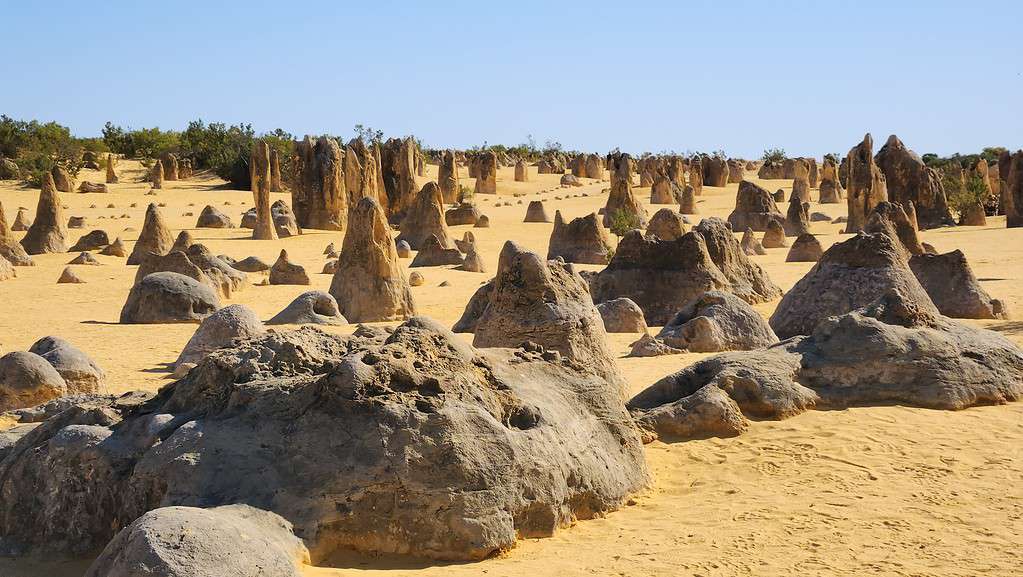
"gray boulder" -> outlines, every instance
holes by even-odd
[[[694,352],[716,352],[732,350],[748,350],[770,346],[779,340],[765,320],[749,304],[732,294],[721,291],[709,291],[687,303],[660,331],[657,338],[673,348],[684,349]]]
[[[268,321],[267,325],[294,324],[343,325],[349,322],[342,316],[335,298],[328,293],[316,290],[304,292],[295,299],[284,309]]]
[[[118,533],[89,568],[86,577],[301,577],[300,563],[309,560],[309,553],[300,539],[293,534],[291,524],[276,514],[240,504],[203,509],[192,507],[164,507],[147,512]]]
[[[97,393],[105,383],[105,373],[88,355],[64,339],[52,336],[47,336],[38,340],[29,348],[29,352],[39,355],[54,367],[66,383],[68,394],[88,394]]]
[[[120,323],[127,324],[171,323],[188,322],[198,323],[216,311],[220,306],[219,298],[213,289],[179,273],[171,272],[157,272],[146,276],[132,288],[120,315]]]
[[[35,353],[20,351],[16,351],[0,356],[0,412],[37,405],[67,394],[67,386],[64,380],[54,367],[45,359]]]
[[[16,442],[0,465],[0,528],[5,551],[84,554],[105,545],[117,531],[154,508],[200,503],[207,507],[243,503],[273,512],[290,522],[318,560],[340,549],[452,560],[481,560],[514,546],[517,539],[550,536],[559,526],[611,512],[649,481],[638,430],[622,405],[619,389],[578,363],[542,350],[474,349],[432,321],[415,317],[392,331],[361,331],[351,336],[332,335],[313,328],[274,333],[211,353],[193,370],[142,405],[124,406],[116,400],[84,402],[50,418]],[[219,555],[231,554],[220,547],[211,547]]]
[[[196,364],[212,351],[228,346],[236,339],[250,338],[264,334],[266,331],[258,316],[249,308],[240,304],[232,304],[218,310],[204,319],[183,349],[175,362],[175,366],[179,367],[186,364]]]
[[[635,302],[627,298],[623,297],[610,300],[597,305],[597,309],[603,321],[606,333],[646,333],[647,327],[643,312]]]

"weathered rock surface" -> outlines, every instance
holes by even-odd
[[[290,261],[289,256],[286,250],[282,249],[276,262],[270,267],[269,282],[272,285],[310,285],[310,280],[308,274],[303,266]]]
[[[782,294],[781,289],[774,284],[763,269],[748,258],[735,238],[729,224],[718,218],[705,218],[692,230],[702,235],[712,261],[730,283],[728,291],[753,304],[772,300]]]
[[[722,389],[715,385],[707,385],[684,397],[649,409],[635,411],[635,418],[637,425],[663,439],[672,441],[712,437],[726,438],[740,435],[748,429],[749,423],[742,413],[738,405]]]
[[[662,240],[655,237],[644,238],[640,232],[634,230],[626,234],[619,243],[617,250],[608,265],[592,279],[591,288],[594,302],[599,303],[621,297],[631,298],[643,310],[647,325],[663,326],[689,301],[709,290],[728,289],[731,283],[711,259],[704,237],[696,232],[687,233],[675,240]]]
[[[977,319],[1008,319],[1008,312],[1002,301],[990,297],[980,284],[969,265],[964,254],[959,249],[945,254],[921,254],[913,256],[909,261],[910,268],[941,314],[951,317]]]
[[[675,240],[679,238],[687,232],[685,217],[677,211],[667,208],[663,208],[655,212],[648,224],[645,234],[663,240]]]
[[[610,239],[607,232],[601,225],[595,213],[573,219],[570,223],[565,223],[560,211],[556,211],[553,228],[549,243],[547,258],[552,259],[560,258],[566,262],[590,264],[607,264],[613,251]]]
[[[546,211],[545,206],[542,201],[534,200],[528,204],[525,216],[523,222],[530,223],[550,223],[551,220]]]
[[[16,351],[0,356],[0,412],[34,406],[65,395],[68,391],[66,383],[59,373],[47,360],[32,352]]]
[[[414,203],[408,208],[400,226],[400,233],[396,240],[407,242],[413,250],[420,250],[422,246],[430,236],[435,236],[444,248],[453,246],[448,232],[444,210],[444,201],[437,183],[429,182],[418,193]]]
[[[279,313],[265,323],[269,325],[291,324],[345,325],[349,322],[341,314],[337,302],[331,294],[321,291],[308,291],[301,294]]]
[[[229,266],[237,270],[245,272],[260,272],[270,270],[270,265],[261,259],[255,256],[250,256],[235,262]]]
[[[207,355],[215,350],[229,346],[236,339],[243,339],[255,337],[265,334],[266,330],[256,313],[246,306],[239,304],[233,304],[222,308],[203,319],[199,326],[182,350],[175,362],[176,367],[185,364],[197,364]]]
[[[453,265],[462,265],[464,258],[457,248],[443,246],[440,241],[435,235],[432,235],[424,241],[416,255],[413,259],[409,266],[412,267],[419,267]]]
[[[196,228],[234,228],[234,224],[230,217],[211,205],[207,205],[201,212],[196,223]]]
[[[43,177],[41,190],[38,200],[35,218],[28,228],[26,235],[22,238],[21,243],[26,253],[30,255],[65,252],[67,250],[68,232],[63,214],[62,206],[52,176],[46,173]]]
[[[32,552],[84,553],[102,546],[119,530],[152,509],[198,502],[209,508],[238,502],[271,511],[291,522],[316,561],[339,549],[455,560],[479,560],[514,546],[516,539],[549,536],[559,527],[611,511],[649,481],[639,435],[621,403],[620,390],[579,363],[538,350],[474,349],[428,319],[415,318],[392,331],[363,331],[348,338],[309,328],[272,334],[209,354],[194,370],[143,404],[106,399],[79,403],[40,425],[17,442],[0,465],[0,490],[9,497],[0,502],[0,521],[5,549]]]
[[[448,226],[467,225],[475,225],[480,215],[479,211],[472,203],[462,203],[455,207],[445,211],[445,221]]]
[[[917,213],[917,223],[920,228],[927,229],[954,224],[939,173],[933,169],[927,167],[919,156],[905,146],[894,133],[881,148],[875,157],[876,165],[884,175],[888,197],[893,203],[901,205],[911,202],[915,205]]]
[[[85,577],[232,577],[252,576],[301,577],[300,563],[308,560],[309,554],[301,540],[293,534],[291,524],[276,514],[240,504],[205,509],[190,507],[162,507],[145,513],[116,535],[90,567]]]
[[[750,228],[755,231],[766,231],[770,222],[774,221],[780,224],[784,223],[785,218],[780,212],[771,194],[766,190],[748,181],[742,181],[739,186],[736,198],[736,207],[727,219],[734,230],[743,230]]]
[[[917,307],[931,314],[938,315],[937,309],[908,266],[905,252],[898,240],[885,233],[861,233],[847,240],[832,245],[821,257],[817,264],[784,295],[770,319],[770,326],[780,338],[810,334],[819,323],[829,317],[844,314],[867,305],[893,290],[916,303]]]
[[[721,291],[708,291],[686,304],[661,330],[657,338],[673,348],[688,350],[694,352],[715,352],[733,350],[749,350],[769,346],[777,342],[778,338],[764,319],[747,303],[733,294]]]
[[[415,307],[407,280],[401,270],[394,242],[391,237],[383,209],[374,199],[363,198],[356,205],[350,215],[348,232],[345,236],[339,260],[339,267],[332,280],[329,292],[336,300],[344,316],[353,323],[399,320],[415,315]]]
[[[128,266],[141,264],[147,258],[149,253],[164,255],[169,252],[174,243],[174,238],[159,209],[155,203],[150,203],[147,209],[143,227],[127,261]]]
[[[605,206],[602,225],[606,228],[610,228],[618,213],[622,213],[624,218],[632,219],[637,228],[646,227],[647,219],[646,211],[635,197],[632,190],[632,181],[633,163],[629,154],[616,154],[609,156],[611,168],[611,187],[609,196]]]
[[[842,408],[846,406],[896,403],[935,409],[960,409],[979,404],[996,404],[1023,398],[1023,350],[996,333],[963,325],[919,307],[917,300],[890,289],[868,305],[841,315],[825,318],[808,336],[795,338],[766,349],[740,353],[727,353],[705,359],[657,382],[631,400],[628,405],[641,422],[647,412],[667,410],[667,406],[713,385],[728,393],[746,415],[782,419],[811,408]]]
[[[790,201],[783,227],[785,231],[786,236],[798,236],[809,233],[810,229],[809,207],[809,203],[801,201],[798,197],[793,196]]]
[[[756,237],[751,229],[747,227],[740,242],[740,246],[743,252],[748,256],[759,255],[765,255],[766,251],[764,247]]]
[[[120,323],[125,324],[140,324],[159,323],[200,322],[220,307],[220,302],[216,293],[212,288],[184,275],[173,272],[157,272],[146,276],[138,283],[134,285],[120,314]]]
[[[786,257],[786,262],[817,262],[823,254],[823,249],[819,241],[813,234],[805,233],[797,237],[789,251]]]
[[[97,250],[101,249],[109,245],[110,241],[106,232],[102,230],[94,230],[79,238],[75,245],[70,248],[68,252],[77,252]]]
[[[845,197],[845,192],[839,179],[837,162],[833,156],[827,154],[824,158],[820,175],[821,177],[819,188],[819,202],[822,204],[840,204]]]
[[[847,157],[848,167],[848,183],[847,190],[848,220],[846,232],[853,233],[862,230],[871,211],[881,202],[888,200],[887,187],[884,174],[874,161],[871,136],[867,133],[861,143],[851,149]]]
[[[478,157],[478,170],[474,189],[476,194],[497,194],[497,186],[496,181],[498,164],[496,154],[492,151],[482,151]]]
[[[347,222],[348,193],[346,186],[343,155],[340,144],[333,138],[323,136],[316,139],[307,136],[296,144],[295,168],[297,181],[292,189],[292,202],[297,226],[304,228],[340,231],[345,231]]]
[[[622,297],[603,302],[596,306],[604,324],[605,331],[609,333],[646,333],[647,327],[643,312],[637,304],[630,299]]]
[[[486,304],[475,327],[474,347],[513,347],[528,341],[550,351],[555,351],[567,359],[613,383],[625,387],[608,344],[602,320],[591,298],[585,281],[568,266],[558,260],[546,260],[508,240],[502,250],[497,271]]]

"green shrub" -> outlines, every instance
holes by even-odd
[[[957,173],[942,171],[942,182],[949,206],[961,216],[970,208],[977,205],[984,206],[990,193],[982,178],[976,174],[967,174],[964,180],[960,180]]]
[[[770,163],[783,162],[787,158],[785,150],[781,148],[775,148],[771,149],[766,149],[762,156],[762,160],[766,163]]]
[[[620,209],[615,211],[611,216],[610,231],[618,237],[621,237],[631,230],[640,228],[641,224],[638,215],[629,211]]]
[[[82,144],[72,136],[69,129],[54,122],[42,123],[35,120],[29,121],[18,121],[4,115],[0,117],[0,156],[11,158],[19,167],[23,179],[35,186],[40,186],[44,174],[48,172],[56,165],[63,167],[72,177],[76,177],[82,165]]]
[[[163,131],[157,127],[132,130],[126,130],[109,122],[104,125],[102,140],[107,150],[120,154],[128,158],[155,158],[166,152],[173,152],[177,150],[179,145],[179,133],[175,131]]]

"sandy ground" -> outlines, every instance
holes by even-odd
[[[882,407],[808,413],[782,422],[756,422],[744,437],[669,444],[655,442],[646,448],[655,483],[632,504],[606,518],[578,523],[548,539],[524,541],[502,557],[475,564],[436,565],[402,559],[340,555],[330,561],[333,568],[307,568],[308,576],[385,575],[730,575],[1006,575],[1023,573],[1023,403],[951,413],[901,407]],[[108,373],[108,392],[158,388],[168,382],[169,367],[194,330],[194,325],[118,325],[117,320],[136,270],[117,258],[97,256],[104,266],[75,266],[86,285],[58,285],[55,281],[72,254],[35,256],[37,266],[17,268],[18,277],[0,284],[0,352],[25,349],[43,335],[65,336],[93,357]],[[237,221],[252,202],[249,192],[229,190],[216,178],[200,175],[186,182],[167,182],[157,196],[147,196],[138,163],[123,160],[118,166],[122,184],[110,185],[111,193],[62,193],[66,216],[86,216],[87,228],[71,231],[72,240],[97,227],[132,246],[149,202],[167,203],[161,210],[175,232],[186,229],[215,252],[240,259],[253,254],[272,262],[282,247],[311,273],[312,286],[250,286],[233,297],[268,319],[304,289],[328,289],[330,276],[321,274],[326,244],[342,245],[339,234],[317,231],[275,242],[252,241],[247,229],[191,229],[204,205],[213,204]],[[559,209],[567,219],[597,210],[605,202],[607,184],[590,180],[581,188],[559,189],[559,175],[536,175],[532,166],[529,183],[514,183],[510,167],[499,170],[499,196],[480,195],[477,205],[491,218],[492,228],[451,227],[453,237],[471,229],[491,274],[495,271],[500,247],[509,238],[545,255],[552,224],[521,223],[528,200],[543,199],[551,216]],[[963,249],[987,292],[1006,301],[1011,312],[1023,311],[1023,229],[1005,229],[1005,218],[989,218],[987,228],[969,227],[922,232],[922,238],[942,251]],[[435,267],[422,269],[427,284],[412,289],[420,313],[452,324],[473,292],[491,275]],[[689,354],[619,361],[634,393],[703,356]],[[0,559],[0,577],[81,576],[89,563]],[[783,262],[788,249],[769,249],[766,256],[753,257],[784,290],[789,288],[813,265]],[[706,187],[698,205],[700,216],[726,216],[732,210],[737,184],[722,188]],[[38,191],[0,181],[0,199],[11,223],[20,205],[34,213]],[[1023,321],[984,322],[984,326],[1023,343]],[[825,247],[842,238],[840,225],[814,222],[813,229]],[[624,357],[636,335],[609,335],[613,347]],[[836,217],[845,214],[845,205],[813,205],[811,209]],[[100,171],[83,170],[78,179],[103,182]],[[789,181],[758,182],[770,190],[792,187]],[[774,301],[757,307],[766,317],[776,305]],[[636,188],[637,196],[646,203],[650,189]],[[421,183],[437,174],[431,165]],[[472,185],[463,168],[463,183]]]

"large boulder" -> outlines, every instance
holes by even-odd
[[[803,233],[796,238],[786,257],[786,262],[818,262],[823,254],[823,249],[818,239],[813,234],[807,233]]]
[[[282,249],[279,254],[278,258],[270,268],[269,277],[269,283],[272,285],[310,285],[310,279],[307,272],[303,266],[296,263],[291,262],[288,254],[286,250]]]
[[[749,181],[742,181],[739,185],[736,197],[735,209],[730,214],[727,220],[732,226],[733,230],[743,230],[749,228],[755,231],[766,231],[769,223],[773,221],[783,224],[785,219],[779,210],[770,192]]]
[[[422,244],[419,250],[409,266],[412,267],[422,267],[452,265],[462,265],[465,260],[458,248],[452,247],[446,247],[442,245],[440,240],[435,235],[431,235]]]
[[[305,292],[298,296],[283,310],[265,323],[269,325],[292,324],[346,325],[348,320],[341,314],[337,302],[329,293],[314,290]]]
[[[630,299],[622,297],[603,302],[597,305],[597,309],[603,321],[605,331],[609,333],[646,333],[647,327],[642,310],[635,302]]]
[[[181,274],[211,288],[221,297],[228,298],[237,291],[243,289],[248,283],[247,275],[213,254],[203,244],[192,244],[184,250],[173,250],[165,255],[149,254],[136,271],[135,284],[150,274],[158,272],[173,272]]]
[[[674,348],[688,350],[692,352],[715,352],[731,350],[748,350],[770,346],[779,340],[763,318],[749,304],[732,294],[721,291],[708,291],[689,302],[661,329],[656,338]]]
[[[31,255],[67,252],[68,232],[63,214],[61,201],[58,195],[52,176],[44,173],[35,217],[26,234],[21,240],[21,244],[27,254]]]
[[[819,202],[822,204],[839,204],[845,197],[845,192],[839,179],[838,174],[838,166],[835,158],[831,155],[826,155],[824,158],[820,175],[821,176],[819,188]]]
[[[295,161],[296,182],[292,187],[292,203],[298,227],[305,228],[339,231],[344,232],[347,224],[348,192],[346,188],[342,150],[336,139],[324,136],[314,140],[307,135],[303,140],[296,142]]]
[[[16,351],[0,356],[0,412],[38,405],[67,394],[68,390],[66,383],[57,370],[47,360],[32,352]]]
[[[201,212],[196,223],[196,228],[234,228],[234,224],[230,217],[211,205],[207,205]]]
[[[909,263],[910,268],[941,314],[951,317],[977,319],[1001,319],[1008,318],[1008,313],[1002,301],[990,297],[980,284],[969,265],[964,254],[959,249],[945,254],[918,254],[910,258]]]
[[[662,208],[655,212],[648,224],[645,234],[663,240],[675,240],[679,238],[687,232],[686,221],[684,216],[677,211],[667,208]]]
[[[742,413],[737,403],[717,386],[711,385],[702,387],[693,393],[678,399],[644,410],[635,410],[634,414],[637,425],[644,429],[647,435],[656,436],[664,440],[672,441],[711,437],[733,437],[743,433],[749,428],[749,422]]]
[[[174,238],[159,209],[155,203],[150,203],[147,208],[143,227],[127,261],[127,265],[137,265],[142,264],[149,254],[164,255],[169,252],[174,243]]]
[[[703,184],[707,186],[719,187],[723,187],[727,186],[729,174],[730,172],[725,158],[718,156],[711,156],[702,158],[703,178]]]
[[[627,154],[616,153],[608,157],[611,165],[611,187],[609,196],[605,206],[602,225],[606,228],[611,228],[616,219],[632,220],[635,227],[642,228],[646,226],[647,219],[646,211],[634,196],[632,188],[632,181],[633,163],[631,157]]]
[[[478,173],[476,179],[474,192],[477,194],[497,194],[497,168],[498,164],[496,154],[492,151],[482,151],[478,157]]]
[[[220,309],[204,319],[182,350],[175,362],[176,367],[189,364],[197,364],[208,354],[218,349],[228,346],[236,339],[250,338],[263,335],[266,330],[256,313],[246,306],[239,304],[233,304]]]
[[[677,204],[681,202],[682,191],[681,187],[666,176],[659,176],[655,181],[651,189],[650,204]]]
[[[863,229],[870,214],[879,203],[888,200],[887,187],[884,174],[875,162],[872,149],[872,140],[871,135],[867,133],[861,143],[851,149],[847,157],[848,169],[847,201],[848,207],[848,220],[846,232],[855,233]]]
[[[444,210],[444,202],[439,186],[432,181],[425,184],[417,195],[415,201],[407,210],[401,222],[399,235],[396,240],[407,242],[413,250],[420,250],[425,241],[431,236],[435,236],[443,247],[447,248],[452,246],[447,227]]]
[[[529,202],[523,222],[530,223],[550,223],[551,220],[547,213],[545,206],[541,200],[535,200]]]
[[[104,371],[85,353],[69,342],[59,337],[47,336],[38,340],[29,348],[29,352],[40,356],[53,366],[65,382],[69,394],[89,394],[96,393],[104,386],[106,377]]]
[[[99,250],[109,245],[110,241],[108,234],[102,230],[94,230],[80,237],[78,241],[69,250],[69,252],[82,252],[86,251]]]
[[[735,237],[729,224],[718,218],[705,218],[692,230],[702,235],[712,261],[730,283],[728,290],[742,299],[752,304],[770,301],[781,295],[781,289],[774,284],[763,269],[748,258]]]
[[[216,292],[212,288],[184,275],[173,272],[157,272],[148,275],[132,287],[125,304],[120,313],[120,323],[125,324],[175,323],[198,323],[216,311],[221,306]]]
[[[467,225],[475,225],[480,216],[480,213],[476,206],[470,203],[461,203],[457,206],[447,210],[444,214],[445,221],[448,226]]]
[[[954,221],[951,214],[939,173],[925,165],[923,161],[914,151],[910,150],[893,133],[875,156],[876,165],[884,175],[888,197],[893,203],[903,205],[910,201],[916,206],[918,226],[923,229],[954,225]]]
[[[762,418],[785,418],[813,408],[842,408],[850,406],[895,403],[928,408],[955,410],[982,404],[996,404],[1023,398],[1023,350],[997,333],[963,325],[919,307],[917,300],[892,289],[862,308],[825,319],[807,336],[790,339],[767,349],[720,354],[700,361],[658,381],[627,403],[640,423],[648,413],[667,410],[671,405],[708,387],[716,387],[727,393],[746,415]]]
[[[556,211],[553,228],[549,243],[547,258],[552,259],[560,258],[566,262],[590,264],[607,264],[614,251],[609,237],[606,230],[602,227],[595,213],[573,219],[570,223],[565,223],[560,211]]]
[[[373,322],[405,319],[415,314],[415,307],[408,282],[399,265],[399,260],[383,209],[375,199],[363,198],[354,206],[349,219],[349,228],[345,236],[337,269],[331,283],[329,292],[336,300],[344,316],[351,322]]]
[[[453,151],[449,150],[445,150],[441,157],[441,160],[438,166],[438,185],[440,189],[444,203],[451,204],[459,201],[460,191],[457,162]],[[516,175],[518,175],[518,170],[516,167]]]
[[[770,326],[780,338],[810,334],[819,323],[829,317],[844,314],[869,304],[891,290],[897,291],[906,298],[914,301],[919,308],[933,314],[939,314],[937,309],[908,266],[905,251],[897,239],[887,233],[860,233],[845,241],[833,244],[821,257],[817,264],[784,295],[770,319]]]
[[[797,236],[809,233],[810,229],[809,204],[808,202],[801,201],[799,197],[793,195],[790,199],[789,205],[783,227],[784,227],[786,236]]]
[[[638,230],[632,230],[622,238],[610,263],[591,280],[593,300],[598,303],[626,296],[637,303],[643,311],[648,325],[663,326],[689,301],[709,290],[728,290],[730,282],[711,259],[704,237],[696,232],[689,232],[674,240],[664,240],[654,237],[645,238]]]
[[[476,325],[473,345],[479,347],[514,347],[528,341],[561,355],[609,381],[625,387],[613,355],[606,342],[606,335],[601,317],[594,305],[585,281],[568,266],[558,260],[546,260],[508,240],[502,249],[497,270],[487,304]]]
[[[24,246],[16,240],[13,234],[12,228],[9,227],[2,203],[0,203],[0,257],[13,266],[33,266],[34,262],[32,258],[26,251]],[[23,213],[19,210],[18,214],[20,217]]]
[[[203,509],[192,507],[163,507],[147,512],[117,534],[90,567],[84,577],[241,577],[246,576],[301,577],[300,563],[309,560],[309,554],[301,539],[294,535],[290,523],[274,513],[239,504]]]
[[[624,409],[618,388],[578,363],[540,350],[474,349],[428,319],[414,318],[392,331],[361,331],[349,338],[310,328],[274,333],[209,354],[195,369],[140,406],[115,399],[85,400],[52,417],[17,441],[0,464],[0,530],[6,550],[86,554],[106,544],[116,532],[154,508],[192,504],[210,507],[241,503],[276,513],[291,523],[316,562],[339,550],[456,560],[481,560],[514,546],[517,539],[550,536],[559,526],[611,512],[649,481],[640,436]]]

